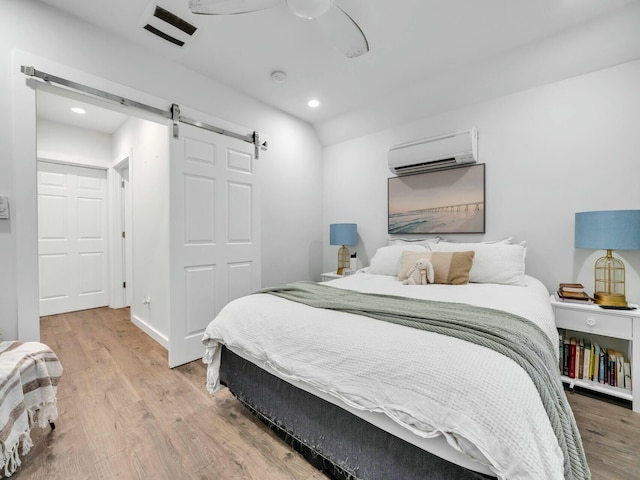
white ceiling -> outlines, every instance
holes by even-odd
[[[84,96],[76,95],[69,91],[41,89],[37,89],[37,119],[46,120],[108,134],[113,134],[127,120],[128,115],[115,110],[113,106],[97,101],[88,102],[89,98]],[[82,114],[75,113],[70,109],[76,107],[84,109],[86,113]]]
[[[189,13],[188,0],[109,0],[107,9],[103,0],[40,0],[115,34],[315,125],[373,104],[446,72],[469,71],[468,67],[509,55],[567,30],[611,13],[638,0],[337,0],[337,4],[355,20],[367,36],[371,52],[352,60],[344,57],[328,43],[313,20],[305,20],[294,16],[282,5],[266,10],[241,15],[221,16],[200,16]],[[199,27],[192,39],[182,49],[160,39],[142,28],[152,7],[157,4]],[[274,69],[286,72],[288,80],[277,84],[269,76]],[[323,103],[315,110],[305,104],[313,96]]]

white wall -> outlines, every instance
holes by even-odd
[[[47,120],[37,119],[37,146],[38,158],[52,160],[69,163],[109,168],[112,160],[111,145],[112,140],[111,135],[76,127],[61,124]]]
[[[132,290],[131,315],[134,322],[166,347],[169,334],[169,146],[167,126],[138,118],[129,118],[113,136],[113,151],[115,160],[131,155],[129,164],[130,186],[132,193],[132,217],[133,229],[130,233],[132,237]],[[150,297],[152,302],[148,305],[143,304],[143,297]]]
[[[387,167],[386,153],[392,145],[476,126],[479,131],[479,160],[486,165],[486,240],[514,236],[515,241],[527,240],[527,273],[540,278],[551,291],[562,281],[581,281],[589,290],[593,290],[593,266],[595,259],[604,253],[574,249],[574,214],[579,211],[640,208],[640,163],[638,159],[640,144],[638,113],[640,109],[640,64],[638,60],[537,88],[469,106],[331,146],[325,150],[324,181],[324,226],[336,222],[357,222],[361,243],[354,248],[365,265],[378,247],[384,245],[387,238],[387,178],[392,176]],[[640,302],[640,252],[616,252],[627,264],[627,298],[635,303]],[[324,269],[329,270],[335,267],[336,247],[328,246],[328,228],[324,228]],[[480,241],[481,235],[448,235],[459,240]]]
[[[295,119],[258,101],[145,50],[135,47],[107,33],[63,15],[43,3],[3,0],[0,35],[0,109],[11,114],[0,117],[0,142],[6,154],[0,156],[0,195],[7,195],[13,208],[11,221],[0,220],[0,329],[7,338],[17,338],[19,285],[37,282],[36,278],[19,278],[18,265],[27,261],[33,266],[37,260],[16,258],[19,250],[16,230],[24,231],[34,236],[35,202],[15,206],[16,193],[25,186],[16,184],[15,177],[21,178],[26,169],[18,166],[20,161],[35,161],[35,144],[32,153],[25,154],[25,145],[15,145],[14,139],[22,138],[13,131],[25,132],[35,112],[13,111],[16,98],[23,98],[26,81],[15,66],[24,58],[41,57],[49,64],[65,66],[63,73],[75,70],[122,85],[122,91],[130,88],[145,94],[133,99],[145,101],[148,97],[164,99],[166,109],[173,103],[189,106],[226,121],[268,134],[271,147],[259,161],[262,197],[263,237],[263,285],[303,279],[319,278],[321,262],[321,200],[322,150],[316,134],[309,124]]]
[[[314,131],[300,129],[296,120],[283,116],[271,123],[271,128],[280,133],[279,137],[270,136],[270,144],[269,151],[261,155],[261,159],[256,161],[256,170],[261,181],[260,189],[262,202],[262,250],[263,286],[280,284],[303,279],[319,281],[322,270],[322,204],[322,148]]]

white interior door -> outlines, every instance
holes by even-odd
[[[38,227],[40,316],[49,315],[104,306],[108,304],[107,238],[107,193],[106,171],[96,169],[50,163],[38,161]]]
[[[171,139],[170,184],[170,209],[171,301],[169,366],[173,367],[202,357],[204,350],[201,341],[203,330],[227,302],[261,288],[260,212],[252,144],[188,125],[180,124],[180,139]]]

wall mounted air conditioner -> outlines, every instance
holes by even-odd
[[[395,175],[404,175],[433,170],[449,168],[477,161],[478,133],[476,127],[468,130],[415,141],[391,147],[388,153],[388,162],[389,168]]]

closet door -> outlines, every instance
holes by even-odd
[[[42,162],[38,162],[38,223],[40,316],[62,313],[104,306],[108,304],[107,234],[107,216],[106,171],[96,169]]]

